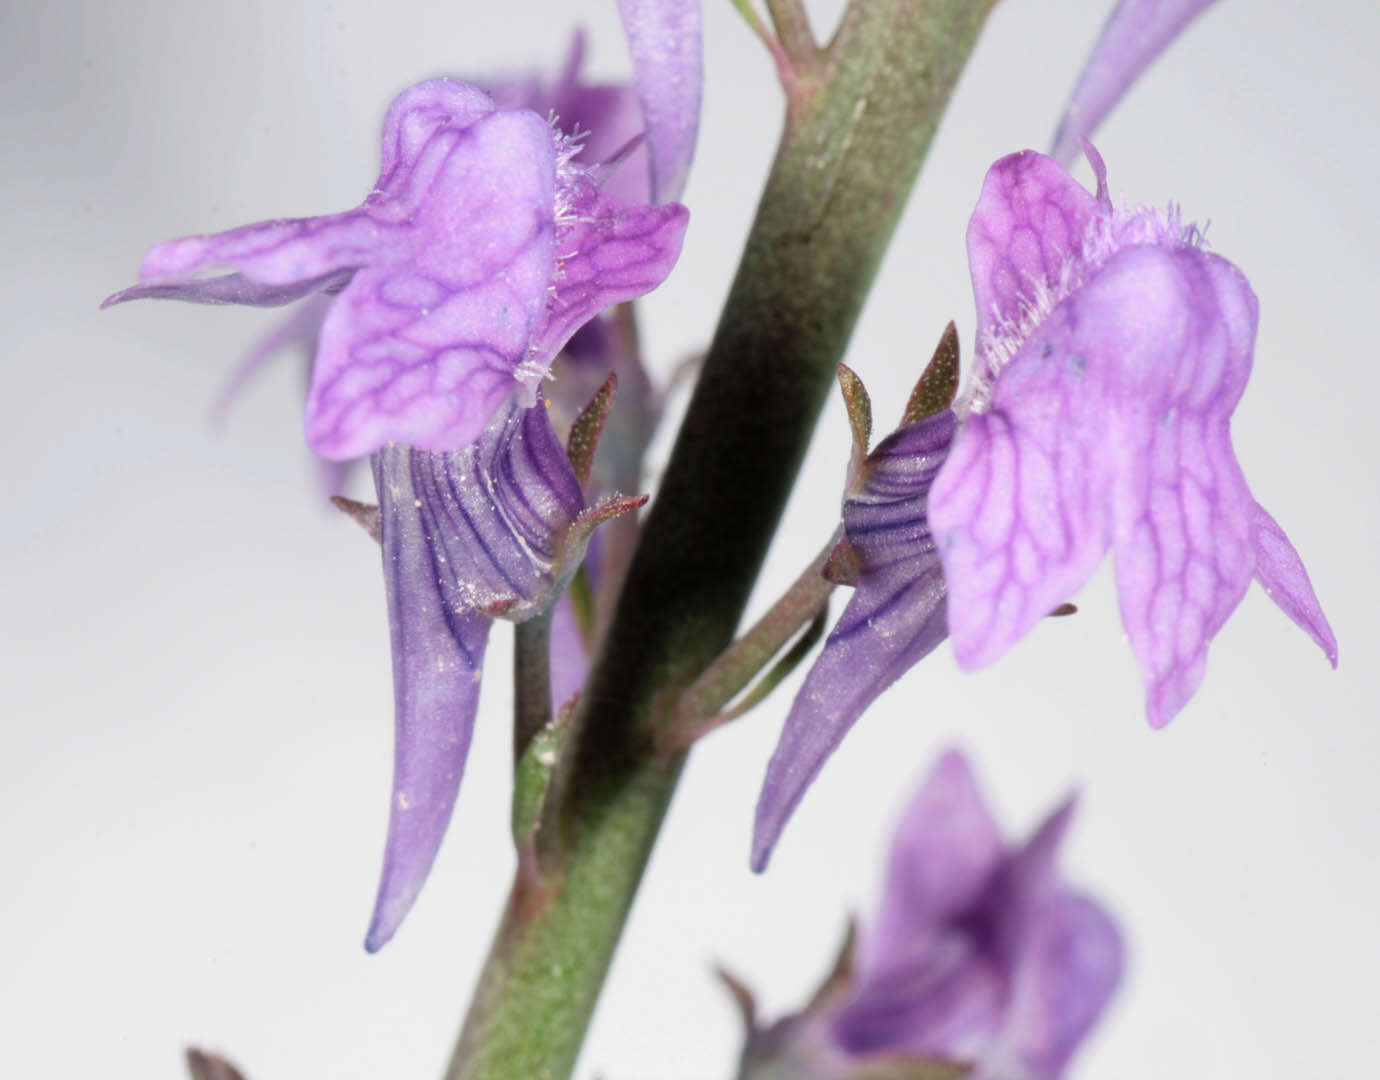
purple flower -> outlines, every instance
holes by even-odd
[[[866,1076],[911,1075],[903,1067],[932,1063],[935,1076],[961,1075],[970,1080],[1055,1080],[1098,1018],[1120,980],[1123,963],[1121,936],[1103,908],[1060,882],[1055,858],[1073,812],[1072,798],[1055,810],[1023,846],[1007,849],[978,792],[965,758],[952,750],[943,756],[910,805],[896,834],[880,909],[862,944],[856,966],[847,963],[806,1012],[750,1036],[743,1076],[787,1075],[832,1080]],[[968,1065],[951,1073],[938,1068],[946,1062]]]
[[[967,233],[979,322],[977,367],[953,449],[929,493],[929,512],[949,591],[949,628],[959,664],[969,670],[991,663],[1087,581],[1109,547],[1114,549],[1122,618],[1141,669],[1150,723],[1160,727],[1184,706],[1203,679],[1207,647],[1255,577],[1281,608],[1318,642],[1335,667],[1337,645],[1297,554],[1277,524],[1252,497],[1231,446],[1229,424],[1251,369],[1257,322],[1257,301],[1242,273],[1226,260],[1204,251],[1198,230],[1182,225],[1176,209],[1116,211],[1109,200],[1101,158],[1088,147],[1099,189],[1091,196],[1051,159],[1028,150],[999,160],[989,172]]]
[[[536,409],[509,402],[476,442],[460,450],[436,453],[393,443],[372,455],[392,642],[396,713],[394,785],[383,872],[366,948],[374,952],[390,939],[415,900],[432,865],[454,807],[474,725],[486,643],[494,617],[520,622],[542,613],[562,591],[578,567],[594,526],[637,507],[646,500],[611,497],[591,505],[540,401]]]
[[[1212,0],[1119,0],[1086,63],[1054,137],[1051,153],[1055,160],[1066,166],[1074,160],[1084,138],[1091,136],[1106,115],[1141,74],[1178,35]]]
[[[627,150],[644,128],[636,90],[631,85],[586,83],[581,76],[586,48],[584,32],[573,32],[565,59],[551,78],[538,75],[475,79],[501,109],[527,109],[557,118],[565,130],[580,133],[580,158],[592,162],[618,160],[619,166],[603,178],[602,191],[624,201],[645,202],[650,198],[650,175],[645,142]],[[309,297],[251,348],[232,375],[215,407],[215,419],[222,419],[240,390],[276,354],[289,351],[301,353],[309,391],[322,328],[333,298],[325,292]],[[320,482],[327,494],[343,493],[352,464],[319,459]],[[620,370],[622,416],[634,402],[630,400],[630,376]],[[566,404],[574,411],[585,405],[598,383],[583,388],[583,396]],[[557,404],[563,396],[566,379],[558,379]],[[617,366],[609,362],[602,367],[599,380]],[[589,344],[578,346],[583,356],[591,352]],[[579,330],[575,338],[591,336]],[[622,488],[631,491],[635,483]]]
[[[319,291],[338,293],[322,326],[306,411],[307,441],[324,457],[346,460],[396,442],[431,450],[452,450],[472,442],[510,398],[529,404],[554,357],[574,331],[600,311],[659,285],[677,259],[686,222],[685,208],[622,202],[598,187],[606,170],[577,163],[578,144],[529,110],[497,108],[485,92],[441,78],[420,84],[400,94],[385,117],[381,177],[362,205],[353,211],[311,218],[273,221],[158,245],[145,257],[139,285],[113,296],[106,304],[150,296],[274,306]],[[210,267],[229,267],[234,273],[209,279],[192,276]]]
[[[697,139],[702,79],[702,29],[700,0],[619,0],[619,8],[634,64],[639,95],[646,126],[653,202],[678,198],[684,186]]]
[[[948,451],[954,431],[954,413],[947,408],[901,427],[865,457],[843,506],[844,532],[858,567],[856,588],[796,697],[767,770],[756,811],[752,856],[752,869],[763,871],[786,823],[816,775],[864,710],[893,682],[936,647],[946,637],[945,584],[927,518],[926,503],[929,488]]]
[[[370,453],[380,507],[353,510],[382,543],[391,627],[396,707],[394,788],[383,873],[366,947],[375,951],[391,938],[424,884],[452,812],[473,728],[488,632],[495,617],[521,621],[546,614],[576,572],[596,524],[634,509],[645,499],[588,494],[554,432],[540,385],[555,357],[590,319],[659,285],[677,259],[686,222],[684,207],[621,199],[605,188],[618,162],[586,166],[574,159],[591,134],[565,134],[524,106],[548,98],[606,125],[605,146],[626,121],[629,97],[619,88],[581,88],[576,80],[582,43],[578,37],[565,71],[551,88],[531,80],[495,88],[506,108],[475,87],[442,78],[417,85],[397,98],[385,119],[380,180],[359,209],[323,217],[270,222],[159,245],[145,258],[141,283],[106,302],[152,297],[275,306],[317,293],[328,310],[306,309],[264,343],[248,364],[287,344],[317,339],[307,404],[307,439],[317,453],[340,461]],[[682,124],[652,144],[671,148],[687,164],[695,130]],[[670,66],[682,95],[699,84],[687,82],[682,49]],[[571,351],[576,357],[602,338],[597,322]],[[583,383],[575,378],[555,398],[569,408]],[[234,272],[214,279],[193,276],[218,265]],[[582,470],[595,450],[582,450]],[[642,44],[661,47],[654,33]]]

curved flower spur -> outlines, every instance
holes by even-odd
[[[787,821],[821,768],[868,706],[892,683],[937,647],[946,637],[945,584],[927,518],[926,501],[933,479],[948,454],[956,422],[950,407],[957,387],[959,354],[956,332],[952,322],[910,398],[900,426],[868,453],[872,409],[861,380],[841,364],[840,375],[854,438],[849,481],[842,507],[843,538],[830,560],[828,576],[854,586],[853,594],[797,694],[768,767],[756,810],[752,851],[752,869],[763,871]]]
[[[383,874],[365,948],[374,952],[390,939],[418,895],[438,851],[455,804],[477,713],[485,647],[494,618],[522,622],[545,614],[575,574],[595,525],[643,505],[647,497],[610,496],[593,503],[584,494],[599,427],[611,403],[611,393],[602,393],[591,404],[591,423],[578,424],[568,455],[554,436],[543,400],[530,410],[510,402],[476,442],[462,450],[439,453],[394,444],[373,455],[373,471],[380,498],[378,521],[390,620],[396,705],[394,782]]]

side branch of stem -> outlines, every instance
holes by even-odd
[[[680,697],[732,640],[835,373],[940,115],[993,0],[854,0],[817,79],[796,102],[712,344],[619,599],[543,805],[535,878],[525,858],[447,1076],[452,1080],[560,1080],[569,1074],[684,759],[661,752]]]

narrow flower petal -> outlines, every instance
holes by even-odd
[[[316,282],[354,270],[370,261],[374,251],[389,240],[388,227],[360,209],[342,213],[304,218],[274,220],[237,227],[221,233],[180,238],[157,245],[148,252],[141,265],[140,278],[145,283],[173,282],[212,267],[230,267],[254,283],[302,291],[304,282]],[[218,288],[227,289],[232,283],[224,282]]]
[[[133,300],[148,299],[171,299],[185,302],[265,307],[280,307],[317,292],[339,291],[350,278],[352,271],[346,270],[315,278],[283,284],[268,284],[255,281],[237,273],[207,278],[197,278],[179,281],[162,281],[134,285],[109,296],[100,304],[103,309]]]
[[[1086,63],[1054,137],[1051,156],[1066,167],[1077,155],[1081,139],[1090,136],[1108,113],[1143,72],[1195,17],[1214,0],[1120,0],[1107,21]]]
[[[1308,575],[1298,554],[1279,525],[1263,507],[1253,501],[1251,508],[1252,541],[1256,560],[1256,579],[1278,606],[1320,646],[1335,669],[1338,656],[1336,638],[1320,606]]]
[[[989,170],[967,230],[967,245],[977,310],[979,343],[997,323],[1018,321],[1038,291],[1053,287],[1080,246],[1098,202],[1061,167],[1043,155],[1024,150],[1001,159]]]
[[[703,72],[700,0],[619,0],[619,6],[634,65],[650,154],[653,202],[664,202],[678,198],[684,186],[697,139]]]
[[[797,695],[768,768],[755,816],[752,867],[761,872],[786,823],[811,782],[862,712],[897,678],[935,648],[946,636],[944,581],[928,525],[925,504],[930,484],[943,461],[954,431],[954,416],[948,410],[902,428],[884,440],[867,459],[862,490],[846,499],[843,512],[846,533],[860,562],[857,588]]]

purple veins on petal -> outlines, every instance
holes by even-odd
[[[967,244],[978,317],[979,341],[997,325],[1018,321],[1036,300],[1038,292],[1055,288],[1071,259],[1079,255],[1085,235],[1097,208],[1097,200],[1046,156],[1027,151],[1007,156],[989,170],[968,227]]]
[[[372,952],[390,939],[417,896],[440,845],[458,791],[477,706],[484,648],[494,616],[522,621],[549,604],[563,562],[578,561],[578,553],[567,554],[565,540],[585,506],[575,476],[540,403],[530,410],[510,404],[471,446],[445,454],[392,444],[375,453],[372,459],[379,504],[394,665],[396,728],[394,791],[382,881],[366,947]]]
[[[1066,166],[1076,158],[1081,139],[1091,136],[1105,117],[1142,73],[1197,15],[1214,0],[1120,0],[1105,24],[1080,76],[1053,139],[1051,154],[1053,159]]]
[[[578,176],[571,179],[566,192],[569,205],[557,236],[556,263],[546,321],[532,349],[531,366],[538,380],[576,331],[605,309],[648,293],[665,279],[679,257],[689,213],[679,204],[655,206],[623,202],[603,193],[592,181]]]
[[[926,514],[927,492],[948,451],[955,425],[953,413],[947,410],[901,428],[881,442],[865,461],[861,488],[844,500],[844,529],[858,560],[858,586],[795,699],[767,771],[756,812],[752,858],[753,870],[763,870],[781,833],[808,786],[864,710],[896,679],[935,648],[946,636],[945,585]]]
[[[619,8],[634,64],[637,87],[642,106],[650,157],[653,202],[661,203],[680,197],[694,153],[699,121],[703,59],[700,0],[619,0]]]
[[[394,441],[439,452],[470,444],[514,393],[529,406],[555,355],[579,326],[610,305],[636,297],[660,284],[678,257],[686,219],[684,208],[622,201],[598,189],[611,167],[574,162],[584,135],[565,135],[528,109],[498,109],[483,90],[440,78],[413,86],[395,100],[384,122],[380,178],[361,206],[343,213],[270,221],[159,244],[146,255],[139,285],[111,297],[106,304],[147,297],[272,306],[318,291],[336,294],[321,327],[306,409],[307,442],[324,458],[356,459]],[[571,69],[560,88],[575,111],[590,110],[614,126],[626,125],[626,94],[583,95]],[[212,267],[233,271],[217,279],[196,277]]]
[[[949,628],[958,662],[969,669],[989,664],[1086,582],[1108,548],[1113,548],[1122,617],[1145,683],[1148,716],[1155,727],[1166,723],[1189,699],[1203,679],[1207,647],[1257,574],[1279,604],[1331,654],[1331,635],[1293,548],[1271,547],[1276,534],[1260,519],[1231,445],[1229,423],[1250,374],[1257,321],[1256,299],[1244,277],[1229,262],[1201,250],[1199,233],[1182,227],[1176,212],[1114,211],[1104,193],[1095,200],[1083,234],[1070,242],[1064,217],[1045,219],[1051,237],[1026,243],[988,223],[1004,220],[999,198],[1023,187],[1010,179],[1039,172],[1045,192],[1057,186],[1053,161],[1027,152],[994,164],[969,232],[978,309],[994,297],[992,266],[1018,265],[1007,250],[1065,251],[1065,264],[1051,270],[1047,256],[1026,258],[1030,272],[1002,277],[1016,292],[996,290],[998,318],[978,344],[983,381],[970,396],[970,410],[930,494],[929,508],[949,591]]]
[[[333,457],[355,457],[391,440],[435,450],[453,449],[473,440],[514,388],[512,380],[544,318],[554,259],[554,153],[550,128],[533,112],[494,112],[462,130],[435,136],[413,171],[395,181],[403,191],[396,205],[379,201],[369,212],[407,215],[392,251],[357,273],[327,315],[307,407],[307,437],[317,451]]]

